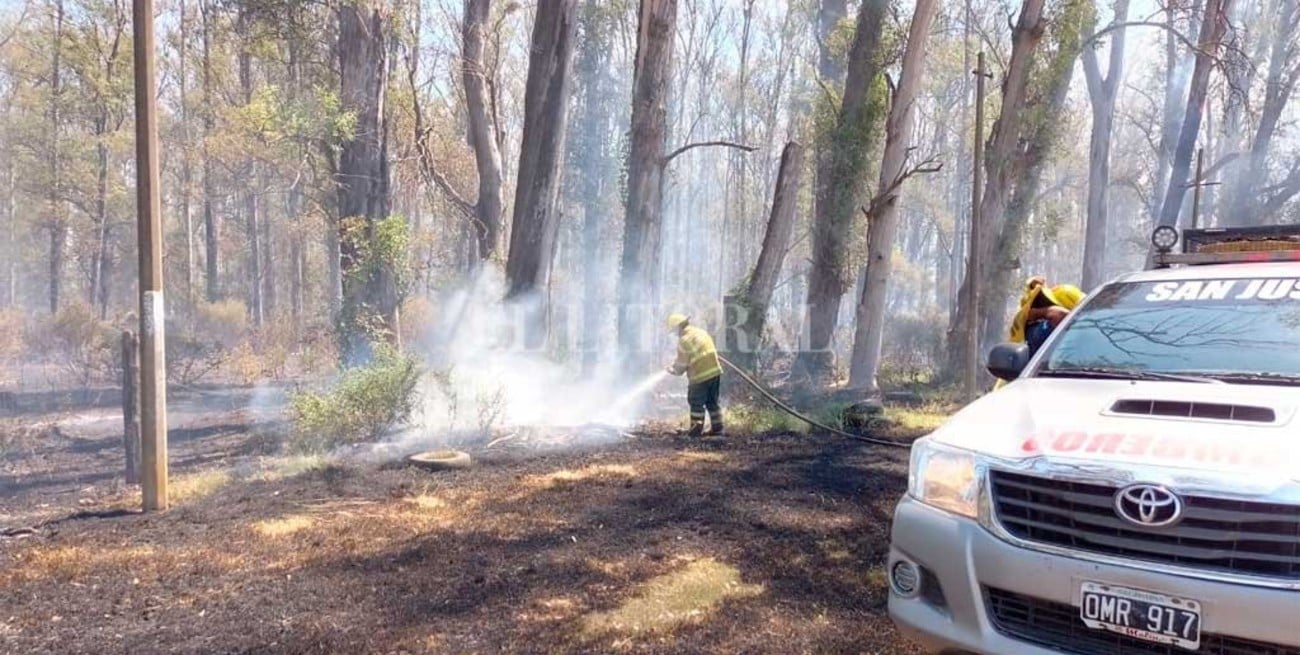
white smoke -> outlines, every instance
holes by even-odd
[[[595,435],[618,434],[618,430],[634,425],[646,415],[647,400],[667,375],[661,373],[638,380],[626,380],[621,373],[616,352],[603,353],[592,373],[582,374],[578,320],[555,321],[546,344],[527,344],[525,338],[528,321],[541,305],[535,300],[502,302],[506,286],[499,271],[487,266],[474,282],[443,297],[437,304],[437,316],[414,349],[425,354],[429,369],[420,388],[420,409],[415,426],[398,437],[397,442],[405,446],[434,444],[470,434],[481,436],[514,428],[576,428],[597,425],[615,430],[574,432]],[[553,312],[577,319],[583,308],[552,308]],[[665,334],[664,349],[671,347]]]

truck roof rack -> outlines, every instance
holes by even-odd
[[[1290,261],[1300,261],[1300,224],[1256,227],[1187,229],[1183,230],[1180,239],[1177,230],[1171,227],[1160,227],[1153,233],[1152,241],[1157,251],[1154,257],[1156,268],[1165,268],[1175,265],[1196,265]],[[1182,243],[1182,253],[1173,253],[1173,249],[1179,239]]]

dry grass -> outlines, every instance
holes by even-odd
[[[608,481],[614,479],[624,479],[637,477],[641,474],[636,467],[629,465],[592,465],[578,469],[565,469],[543,475],[531,476],[525,481],[527,485],[534,488],[549,489],[570,485],[574,483],[594,480],[599,481]]]
[[[121,545],[113,548],[93,548],[72,545],[68,546],[41,546],[17,553],[12,567],[0,575],[0,590],[18,584],[48,581],[71,584],[75,586],[92,585],[98,580],[126,574],[133,577],[133,584],[154,584],[182,572],[191,572],[197,574],[218,574],[238,568],[245,563],[239,556],[205,547],[192,547],[181,551],[156,548],[150,545],[134,546]]]
[[[426,510],[440,510],[448,507],[447,501],[439,497],[430,495],[426,493],[421,494],[405,499],[417,507]]]
[[[211,469],[203,471],[171,477],[168,492],[169,500],[174,503],[183,503],[207,497],[236,479],[230,470],[223,469]]]
[[[943,424],[956,411],[957,407],[941,404],[927,404],[916,407],[889,407],[886,412],[886,417],[896,430],[918,436],[932,432]]]
[[[692,562],[674,572],[659,576],[643,583],[634,595],[614,610],[592,614],[583,619],[583,632],[590,636],[612,633],[628,635],[633,634],[667,632],[687,622],[696,622],[705,619],[725,600],[758,596],[765,590],[762,585],[743,583],[737,569],[712,558],[704,558]]]
[[[287,536],[309,528],[315,526],[315,520],[309,516],[297,515],[292,515],[281,518],[259,521],[252,524],[252,529],[262,537],[273,538]]]
[[[678,454],[678,458],[691,462],[721,463],[726,461],[726,455],[719,452],[697,451],[692,451],[688,450]]]

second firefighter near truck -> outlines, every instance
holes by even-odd
[[[690,324],[688,317],[682,314],[671,314],[667,320],[667,328],[678,335],[678,345],[676,361],[666,369],[672,375],[686,374],[688,381],[687,399],[690,412],[690,436],[698,437],[704,434],[704,425],[706,414],[710,420],[708,435],[722,435],[724,431],[722,410],[719,403],[722,368],[713,339],[705,330]]]

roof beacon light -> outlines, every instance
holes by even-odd
[[[1170,253],[1177,244],[1179,240],[1179,234],[1177,229],[1171,226],[1158,226],[1153,232],[1151,238],[1151,242],[1158,252],[1163,253]]]

